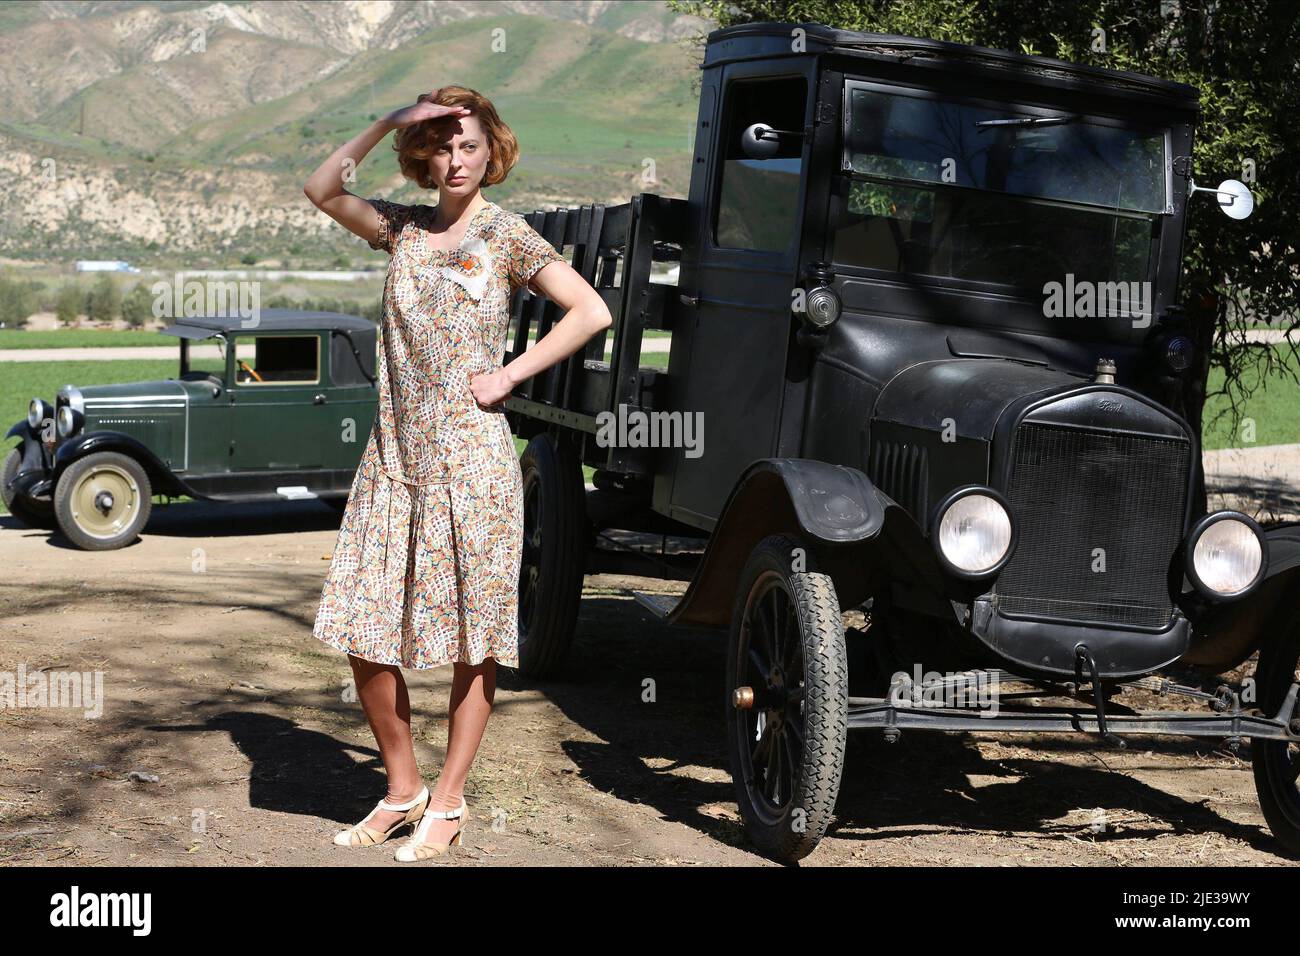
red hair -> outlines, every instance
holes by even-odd
[[[480,186],[486,187],[502,182],[519,158],[518,139],[500,118],[491,101],[474,90],[452,85],[418,96],[417,102],[425,101],[441,105],[467,107],[478,120],[488,140],[490,157]],[[428,162],[440,142],[439,133],[445,133],[446,126],[454,117],[419,122],[398,130],[393,143],[403,175],[427,190],[436,186],[430,174]]]

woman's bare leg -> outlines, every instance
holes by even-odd
[[[496,659],[488,658],[478,665],[455,663],[449,709],[448,746],[446,757],[436,785],[431,792],[429,810],[453,810],[460,805],[469,771],[478,750],[494,701],[496,673]],[[445,844],[458,827],[460,820],[431,820],[425,842],[432,845]]]
[[[399,667],[368,661],[349,654],[357,692],[370,727],[377,743],[386,772],[388,784],[386,799],[394,803],[404,803],[414,798],[423,785],[416,762],[410,724],[410,703],[406,685]],[[405,815],[391,811],[375,811],[367,824],[372,830],[386,830]]]

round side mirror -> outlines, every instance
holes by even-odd
[[[743,132],[741,138],[741,149],[745,156],[752,159],[767,159],[773,157],[779,149],[779,133],[766,124],[756,123],[746,128]]]
[[[1216,198],[1224,214],[1235,220],[1243,220],[1252,214],[1254,206],[1253,195],[1247,186],[1236,180],[1229,179],[1219,183]]]

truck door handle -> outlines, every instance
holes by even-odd
[[[326,396],[322,393],[315,395],[313,400],[314,404],[324,404],[326,400]]]
[[[679,295],[679,299],[682,304],[691,307],[697,307],[699,303],[699,299],[697,295],[691,295],[683,293]]]

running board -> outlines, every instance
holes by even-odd
[[[678,604],[680,600],[680,595],[632,591],[636,601],[653,613],[657,617],[664,620]]]

